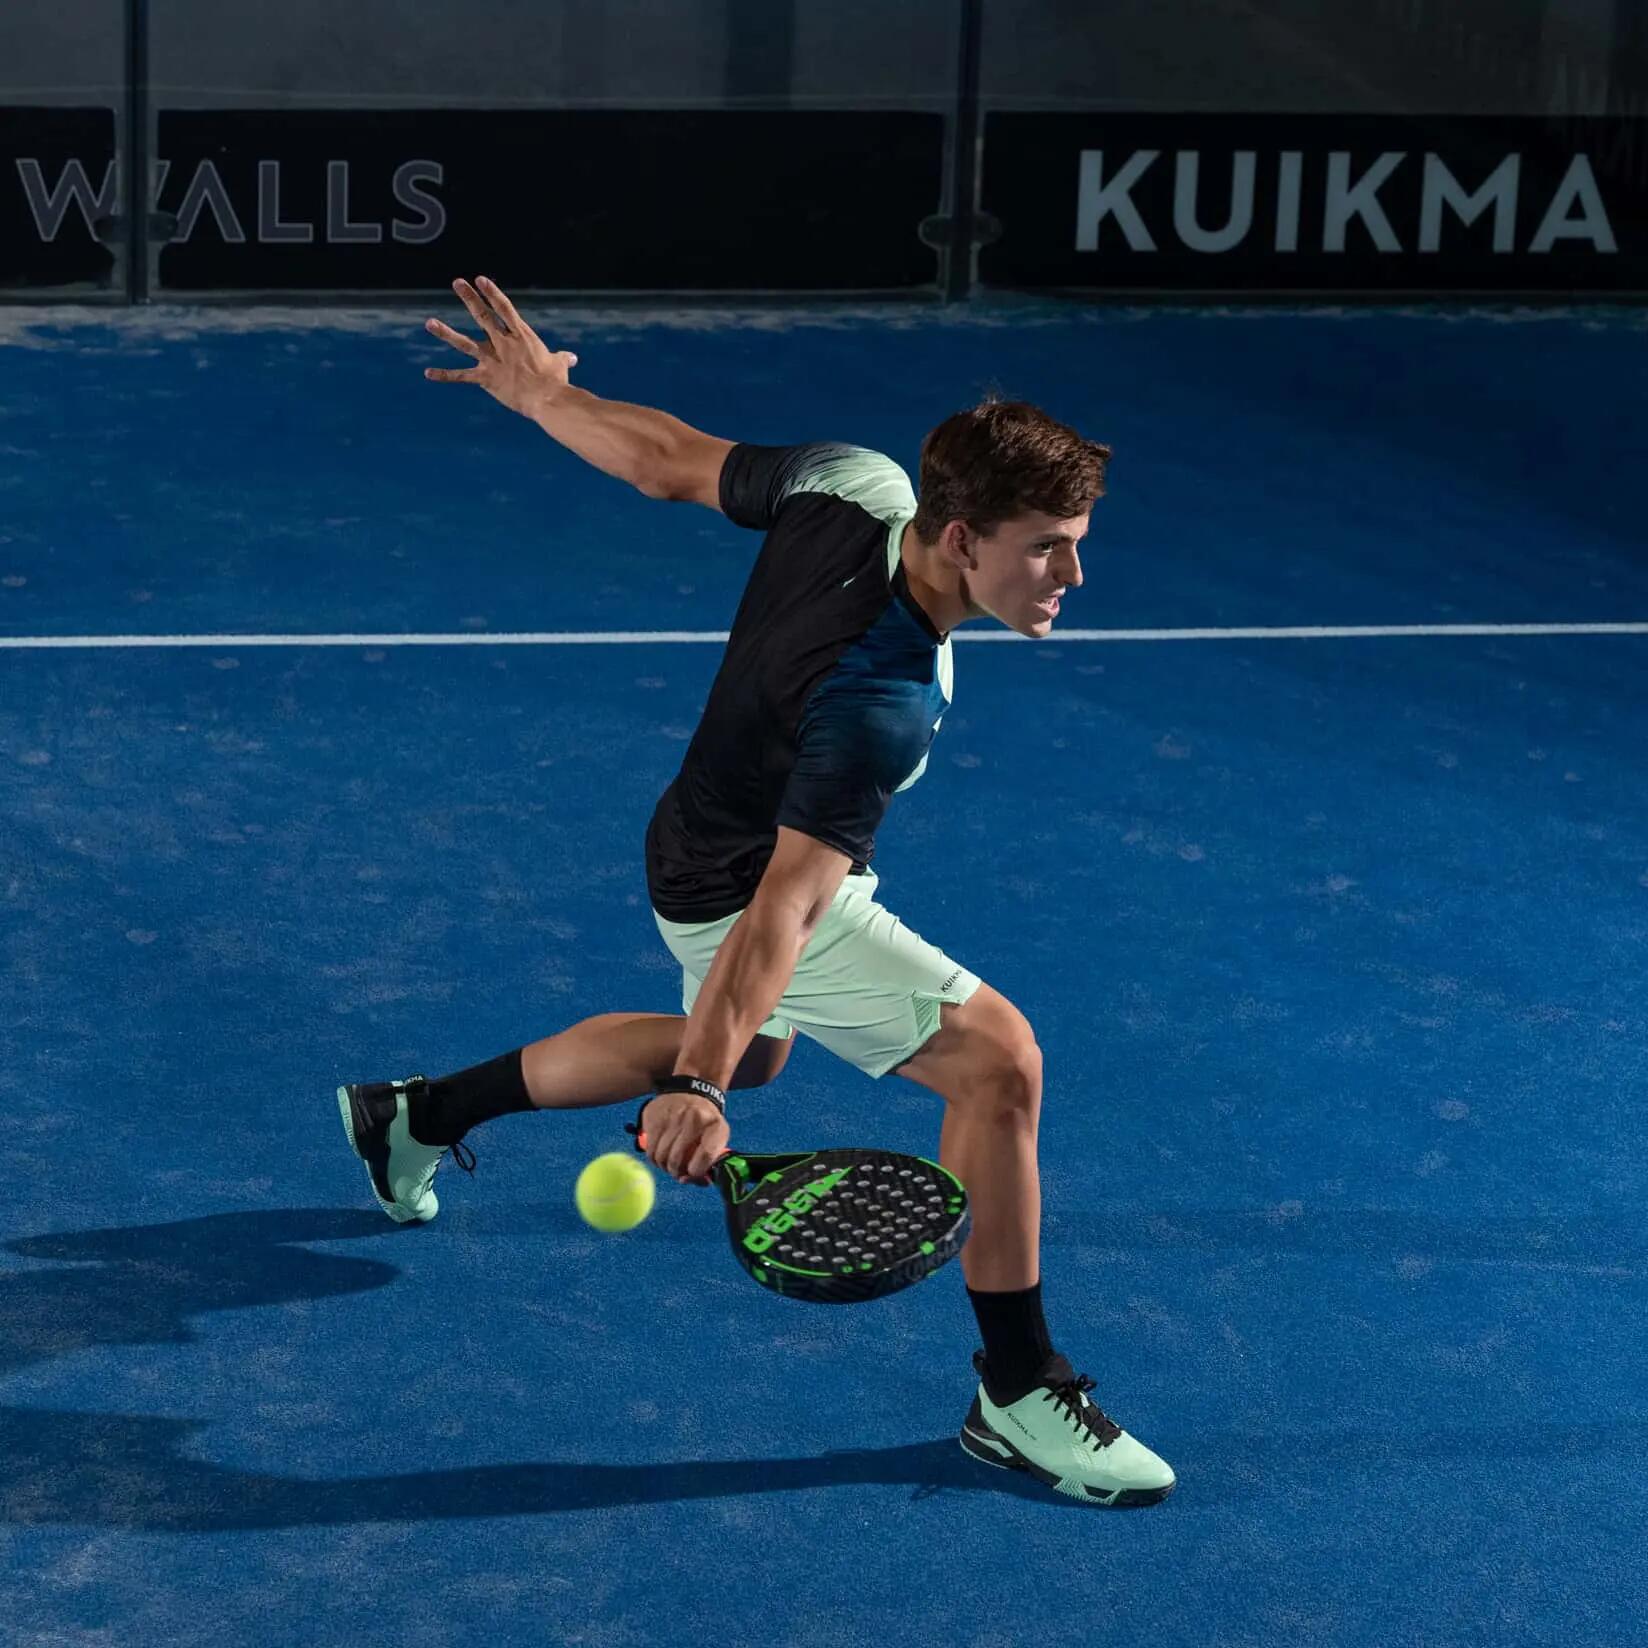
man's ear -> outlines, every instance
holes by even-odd
[[[941,544],[945,557],[960,570],[977,571],[978,563],[972,535],[964,522],[952,521],[946,524],[941,539]]]

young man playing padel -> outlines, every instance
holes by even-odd
[[[917,780],[951,696],[951,629],[985,615],[1030,638],[1049,634],[1065,589],[1081,584],[1078,550],[1110,453],[1029,406],[993,401],[946,419],[922,443],[919,505],[904,472],[885,455],[841,444],[759,447],[710,437],[659,411],[600,399],[567,381],[576,356],[548,350],[494,283],[454,286],[483,335],[478,341],[430,319],[427,329],[474,360],[467,369],[426,371],[432,381],[474,383],[586,460],[653,498],[697,502],[765,535],[699,726],[646,834],[646,871],[658,929],[683,968],[683,1016],[611,1012],[446,1079],[367,1083],[338,1090],[345,1127],[385,1212],[401,1222],[435,1217],[434,1171],[474,1126],[505,1113],[604,1105],[642,1098],[651,1161],[679,1181],[705,1185],[729,1138],[724,1091],[763,1085],[781,1072],[798,1028],[875,1079],[894,1071],[944,1098],[939,1160],[966,1185],[974,1226],[960,1258],[985,1347],[973,1360],[981,1381],[960,1435],[963,1448],[983,1462],[1025,1471],[1077,1498],[1107,1504],[1153,1503],[1174,1487],[1171,1467],[1105,1417],[1047,1335],[1040,1296],[1037,1137],[1043,1066],[1029,1023],[1007,999],[904,926],[876,900],[873,837],[892,794]]]

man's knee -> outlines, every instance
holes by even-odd
[[[1011,1002],[998,995],[966,1030],[958,1046],[955,1074],[944,1097],[953,1102],[1035,1112],[1040,1104],[1043,1075],[1042,1053],[1028,1020]]]

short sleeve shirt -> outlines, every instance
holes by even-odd
[[[903,534],[917,507],[908,476],[889,457],[862,447],[819,443],[788,447],[737,445],[728,454],[720,481],[720,506],[731,521],[766,534],[732,624],[725,654],[680,772],[661,798],[648,830],[646,862],[651,901],[660,915],[678,922],[717,920],[747,906],[770,859],[780,826],[796,829],[848,855],[860,873],[873,857],[876,832],[892,795],[916,781],[951,697],[951,647],[910,594],[898,556]]]

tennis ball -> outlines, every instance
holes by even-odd
[[[634,1228],[651,1213],[655,1198],[655,1182],[651,1170],[639,1156],[631,1153],[611,1152],[595,1158],[583,1168],[575,1184],[575,1202],[579,1212],[588,1224],[604,1232],[619,1232]]]

